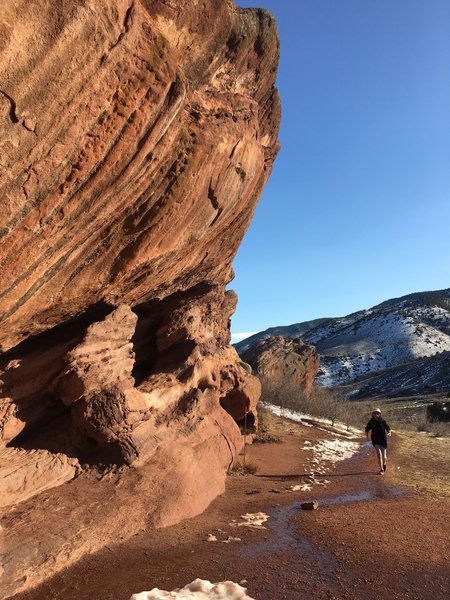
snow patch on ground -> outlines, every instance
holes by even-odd
[[[304,483],[306,484],[298,484],[290,486],[289,490],[296,492],[297,491],[311,491],[312,489],[312,485],[310,484]]]
[[[314,425],[306,421],[313,421],[316,423],[330,426],[330,419],[317,417],[304,413],[297,412],[289,409],[267,403],[261,403],[264,407],[277,416],[283,417],[302,424],[302,425],[310,427]],[[339,435],[339,431],[347,436],[349,432],[356,434],[358,434],[362,431],[353,427],[349,427],[340,421],[335,421],[333,427],[336,431],[336,433],[328,431],[332,435]],[[305,442],[305,444],[309,444],[311,442]]]
[[[311,475],[309,481],[300,485],[290,486],[289,491],[310,491],[312,485],[326,485],[330,482],[327,480],[316,480],[315,475],[323,475],[328,471],[324,463],[331,463],[334,465],[340,461],[349,459],[357,453],[361,446],[361,442],[351,440],[338,433],[327,431],[334,439],[322,440],[313,445],[309,440],[305,440],[302,450],[310,452],[311,456],[307,461],[311,466]],[[285,417],[297,422],[308,425],[302,419],[310,419],[327,424],[326,420],[317,419],[304,414],[285,409],[281,410],[279,406],[264,404],[265,407],[276,415]],[[348,435],[345,426],[341,423],[342,431]],[[351,437],[355,440],[359,438],[356,436]],[[360,433],[357,429],[352,431]]]
[[[228,581],[213,584],[209,581],[200,579],[196,579],[191,583],[184,587],[169,592],[155,588],[151,590],[131,595],[130,600],[164,600],[168,599],[187,600],[254,600],[246,594],[246,589],[236,583]]]
[[[360,447],[360,443],[348,440],[336,439],[331,440],[323,440],[314,445],[305,447],[306,450],[312,451],[314,457],[310,462],[319,464],[324,461],[334,463],[349,459],[356,454]]]
[[[264,523],[268,520],[269,516],[266,513],[260,512],[256,513],[246,513],[245,515],[241,515],[241,517],[245,521],[239,522],[233,521],[230,525],[235,527],[239,527],[244,526],[257,529],[265,529]]]
[[[241,538],[230,536],[229,536],[225,539],[221,540],[221,543],[225,543],[240,542]],[[206,541],[211,542],[218,542],[219,540],[217,536],[211,533],[207,535],[206,540]]]

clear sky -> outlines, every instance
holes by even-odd
[[[277,85],[281,95],[283,115],[280,136],[282,147],[252,223],[234,263],[236,277],[230,286],[238,292],[239,304],[232,321],[232,332],[254,332],[274,325],[289,324],[320,317],[343,315],[413,291],[450,288],[450,0],[237,0],[241,7],[257,6],[269,9],[276,18],[281,42],[281,58]]]

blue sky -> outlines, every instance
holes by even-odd
[[[240,248],[234,264],[236,276],[230,287],[237,291],[240,303],[232,321],[232,332],[253,332],[272,326],[323,317],[343,315],[410,292],[450,287],[450,0],[257,0],[253,2],[237,1],[241,7],[257,6],[269,9],[276,18],[281,42],[281,58],[277,84],[281,96],[283,113],[280,137],[282,148],[251,225]]]

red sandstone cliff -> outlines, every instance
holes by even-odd
[[[314,346],[306,344],[299,339],[293,339],[276,336],[272,336],[257,343],[241,354],[242,359],[251,365],[257,375],[265,379],[272,384],[290,386],[302,390],[307,397],[311,394],[315,377],[320,365],[320,359]]]
[[[164,525],[201,510],[223,489],[225,473],[241,446],[239,423],[246,413],[253,414],[259,394],[259,382],[241,367],[236,352],[229,345],[229,319],[235,307],[235,297],[224,290],[231,277],[231,263],[248,225],[278,149],[279,101],[274,85],[278,56],[278,36],[271,16],[263,10],[239,10],[231,0],[111,0],[65,0],[61,2],[6,0],[0,5],[0,374],[0,435],[9,469],[2,471],[1,506],[14,503],[70,478],[90,464],[143,464],[152,477],[152,497],[176,478],[164,506],[154,501],[154,523]],[[23,575],[44,578],[55,565],[37,575],[24,557],[19,560]],[[6,531],[8,563],[14,570],[14,544]],[[42,478],[30,486],[29,469],[41,468]],[[14,468],[11,453],[15,447],[19,457]],[[76,559],[65,555],[57,564]],[[16,583],[8,591],[30,584]],[[107,542],[104,531],[98,545]]]

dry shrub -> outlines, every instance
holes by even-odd
[[[255,443],[277,443],[281,442],[281,437],[278,435],[268,432],[261,431],[256,434],[253,441]]]
[[[262,390],[261,401],[279,406],[283,409],[287,409],[315,417],[329,419],[332,426],[338,421],[346,424],[348,428],[352,426],[360,427],[362,422],[367,423],[367,416],[365,408],[361,410],[354,402],[346,401],[344,392],[338,389],[334,389],[315,387],[310,394],[306,394],[303,388],[298,386],[291,380],[286,380],[275,382],[263,377],[261,379]]]
[[[281,437],[275,432],[279,430],[277,417],[265,408],[259,404],[257,409],[258,417],[258,425],[257,432],[253,440],[254,443],[276,443],[281,442]]]
[[[248,460],[244,462],[239,460],[237,460],[231,467],[228,472],[231,475],[246,475],[250,474],[253,475],[257,472],[257,468],[256,464]]]
[[[418,432],[425,432],[435,437],[446,437],[450,436],[450,423],[446,422],[436,422],[422,421],[417,427]]]

